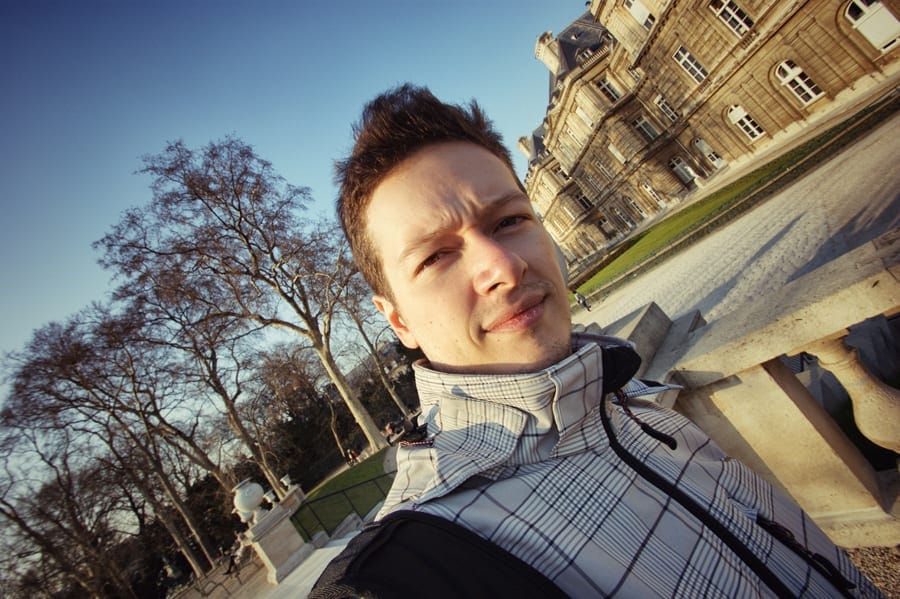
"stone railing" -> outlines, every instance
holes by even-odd
[[[708,325],[697,312],[672,321],[654,303],[603,329],[605,333],[631,338],[644,360],[642,377],[679,383],[685,389],[668,393],[659,400],[692,418],[729,454],[740,459],[797,501],[838,544],[849,547],[898,545],[900,538],[896,452],[900,449],[900,392],[875,377],[860,361],[858,351],[845,343],[850,328],[872,318],[890,318],[900,312],[900,230],[896,230],[858,248],[792,282],[752,307],[727,315]],[[788,367],[783,357],[802,353],[815,356],[819,367],[831,373],[849,397],[858,430],[889,457],[890,467],[876,469],[829,413],[818,389]],[[881,350],[880,360],[895,368],[900,362],[896,350]]]

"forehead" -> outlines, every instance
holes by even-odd
[[[412,202],[416,207],[435,207],[467,201],[479,203],[487,203],[498,194],[508,195],[511,190],[522,190],[511,168],[506,163],[485,148],[470,142],[445,142],[427,146],[419,150],[393,168],[373,189],[367,208],[367,213],[374,215],[393,205],[401,205]]]
[[[469,142],[448,142],[426,146],[398,165],[374,188],[366,210],[366,227],[370,240],[383,252],[385,242],[402,234],[411,235],[451,226],[491,208],[495,204],[517,196],[527,203],[527,199],[510,167],[501,159],[483,147]],[[387,229],[384,223],[391,223]]]

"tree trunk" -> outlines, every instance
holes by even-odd
[[[137,476],[129,476],[135,483],[140,492],[152,507],[157,518],[172,538],[176,545],[191,567],[195,575],[198,579],[203,576],[206,570],[202,564],[200,559],[193,550],[188,542],[166,510],[149,487],[144,480]]]
[[[330,429],[334,438],[337,447],[343,458],[346,454],[346,452],[337,430],[337,419],[335,411],[330,399],[326,398],[325,399],[326,404],[330,412]]]
[[[369,351],[373,358],[381,382],[400,411],[406,421],[409,423],[410,411],[401,399],[397,394],[393,386],[387,377],[384,371],[384,366],[378,353],[377,349],[366,333],[362,321],[357,317],[355,313],[351,312],[351,317],[354,321]]]
[[[323,344],[317,344],[314,348],[328,375],[343,398],[355,420],[362,430],[372,450],[376,451],[387,447],[387,442],[377,425],[351,388],[344,375],[337,366],[331,353]]]
[[[164,527],[175,542],[177,547],[184,556],[190,565],[196,578],[202,578],[206,571],[201,562],[200,558],[191,547],[189,542],[182,534],[173,520],[165,512],[163,507],[159,506],[156,510],[157,516]]]
[[[237,435],[251,453],[254,462],[258,465],[266,480],[274,491],[279,499],[283,499],[286,494],[287,490],[282,484],[277,474],[273,472],[266,459],[259,445],[254,438],[246,428],[238,415],[234,403],[229,400],[227,404],[228,415],[227,419],[230,427]]]
[[[211,567],[215,562],[215,557],[210,547],[210,544],[190,509],[182,500],[178,494],[167,474],[163,472],[158,464],[154,464],[154,470],[162,485],[167,496],[183,519]],[[149,455],[147,459],[152,459]]]

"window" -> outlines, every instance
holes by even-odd
[[[582,209],[587,210],[591,209],[593,207],[593,203],[588,199],[584,193],[579,191],[575,196],[575,199],[582,208]]]
[[[752,141],[763,135],[765,131],[746,111],[743,107],[735,105],[729,108],[727,115],[732,124],[737,125],[745,134]]]
[[[698,61],[688,52],[684,46],[680,46],[673,57],[676,62],[698,83],[702,83],[709,74]]]
[[[583,109],[580,105],[576,105],[575,111],[577,115],[588,128],[592,129],[594,125],[593,119],[588,115],[587,111]]]
[[[754,24],[753,20],[734,2],[730,0],[712,0],[709,4],[709,8],[736,34],[740,37],[744,35]]]
[[[698,137],[693,140],[693,145],[715,169],[718,169],[725,165],[724,161],[718,153],[702,138]]]
[[[639,81],[642,77],[641,72],[635,67],[631,66],[626,68],[626,70],[629,74],[634,80],[635,82]]]
[[[630,197],[625,197],[626,200],[630,207],[636,212],[642,216],[640,217],[646,218],[647,214],[643,208],[636,202]]]
[[[669,160],[669,166],[682,182],[689,185],[692,183],[697,176],[694,170],[685,161],[681,156],[675,156]]]
[[[608,180],[613,178],[613,174],[608,167],[599,160],[594,160],[593,164],[596,168],[598,172],[608,179]]]
[[[854,29],[858,31],[876,48],[886,53],[895,46],[900,38],[900,23],[891,11],[885,7],[880,0],[851,0],[845,11],[845,16],[851,23]]]
[[[633,228],[636,226],[634,221],[629,217],[622,212],[617,206],[613,208],[614,213],[618,216],[620,220],[624,222],[628,227]]]
[[[627,162],[625,157],[615,144],[610,143],[607,148],[611,155],[613,155],[617,160],[623,164]]]
[[[791,60],[787,60],[779,64],[776,70],[776,74],[782,85],[787,86],[802,103],[804,106],[825,94],[804,71]]]
[[[662,95],[658,95],[654,101],[655,104],[666,117],[670,120],[674,122],[678,119],[679,115],[665,99]]]
[[[602,184],[595,173],[585,171],[584,176],[584,183],[587,188],[594,194],[592,195],[598,196],[602,194],[603,188]]]
[[[596,84],[598,88],[610,101],[614,103],[621,97],[621,93],[611,81],[610,81],[605,77]]]
[[[660,133],[646,117],[640,116],[631,123],[641,134],[647,141],[652,141],[659,137]]]
[[[648,196],[656,202],[657,206],[661,208],[665,207],[665,202],[659,194],[650,184],[651,183],[645,181],[641,185],[642,189],[646,192]]]
[[[625,0],[624,4],[633,18],[645,28],[645,29],[650,30],[655,22],[655,17],[644,5],[641,0]]]
[[[545,223],[549,228],[551,233],[558,237],[561,235],[564,230],[564,228],[560,223],[555,220],[551,221],[545,221]]]

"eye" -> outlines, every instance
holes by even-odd
[[[498,222],[495,228],[495,231],[498,231],[502,229],[512,227],[519,224],[527,219],[527,216],[523,215],[514,215],[505,217]]]
[[[416,269],[416,274],[418,274],[424,270],[436,264],[441,258],[444,254],[444,252],[435,252],[427,257],[424,261],[422,261]]]
[[[438,252],[431,255],[422,263],[421,267],[426,267],[430,266],[434,264],[439,260],[442,255],[442,252]]]

